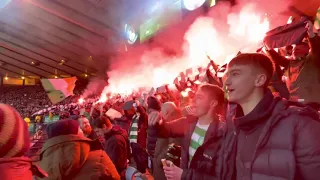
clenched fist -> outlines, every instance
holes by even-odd
[[[149,126],[153,126],[157,124],[158,122],[160,125],[162,117],[161,116],[159,112],[155,111],[153,112],[151,112],[148,116],[148,124]]]

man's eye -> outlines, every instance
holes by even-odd
[[[238,76],[240,74],[238,73],[232,73],[232,76]]]

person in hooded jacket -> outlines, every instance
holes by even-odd
[[[101,136],[105,138],[99,138],[104,147],[105,152],[106,152],[114,164],[118,172],[122,178],[122,180],[125,176],[125,171],[127,167],[128,156],[129,148],[128,139],[128,135],[126,131],[119,126],[117,125],[112,125],[112,124],[108,118],[104,116],[101,116],[92,120],[92,125],[94,129],[98,136]]]
[[[254,53],[252,54],[241,54],[237,56],[229,62],[227,70],[227,77],[225,83],[228,93],[228,99],[232,104],[228,118],[232,117],[232,119],[227,119],[228,125],[232,126],[224,137],[222,152],[222,159],[223,165],[221,179],[226,180],[268,180],[272,179],[285,180],[318,180],[320,176],[320,142],[318,138],[320,135],[320,129],[319,114],[311,108],[295,102],[291,102],[273,95],[268,88],[268,84],[274,71],[274,64],[266,55]]]
[[[77,122],[73,120],[61,120],[47,126],[47,134],[49,139],[46,141],[42,148],[40,156],[40,166],[49,173],[49,177],[41,179],[45,180],[89,180],[119,180],[120,177],[113,163],[107,154],[102,150],[91,150],[90,144],[92,141],[84,136]]]
[[[46,177],[48,176],[46,172],[36,165],[32,163],[31,159],[23,155],[29,150],[30,144],[30,138],[28,128],[26,122],[21,118],[19,114],[15,109],[8,105],[0,104],[0,132],[1,136],[0,141],[0,172],[1,180],[32,180],[34,176],[37,177]]]

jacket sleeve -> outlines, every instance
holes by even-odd
[[[171,122],[166,122],[160,125],[158,125],[158,128],[159,132],[158,136],[162,138],[170,138],[168,137],[175,138],[184,137],[184,134],[186,126],[186,118],[184,117],[178,119],[170,121]]]
[[[316,37],[310,38],[309,39],[309,45],[311,50],[311,54],[310,54],[312,57],[310,59],[314,60],[316,65],[319,67],[320,67],[320,49],[319,51],[320,43],[320,37],[316,35],[314,36]]]
[[[160,152],[161,153],[157,155],[155,159],[156,163],[161,167],[162,167],[162,164],[161,159],[165,159],[167,151],[168,150],[164,150]]]
[[[139,132],[138,137],[139,135],[138,142],[145,150],[147,143],[147,137],[148,121],[148,116],[142,106],[138,106],[138,110],[140,114],[140,118],[139,119],[140,123]]]
[[[297,175],[296,179],[313,180],[318,180],[320,176],[320,143],[319,139],[320,135],[320,122],[311,118],[303,116],[297,116],[296,119],[297,123],[295,127],[295,136],[296,140],[294,149],[295,149],[296,164],[297,170]]]
[[[218,178],[213,175],[204,173],[193,169],[184,169],[182,175],[181,180],[188,180],[192,179],[207,180],[218,180]]]
[[[274,50],[273,49],[271,50],[267,50],[267,54],[269,57],[270,58],[277,64],[283,67],[287,68],[289,66],[290,60],[282,56]]]
[[[115,166],[111,160],[106,153],[102,151],[101,159],[102,163],[105,167],[105,168],[101,170],[102,174],[102,178],[100,179],[105,179],[120,180],[120,175],[119,175],[117,170]]]
[[[105,148],[105,151],[110,158],[112,162],[113,162],[117,169],[118,168],[121,166],[121,162],[119,162],[119,157],[127,153],[127,149],[124,147],[122,147],[122,144],[117,141],[117,139],[113,138],[109,143],[105,143],[104,150]]]

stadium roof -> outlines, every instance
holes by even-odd
[[[125,0],[12,0],[6,7],[0,10],[0,75],[12,77],[19,77],[23,76],[37,79],[43,77],[48,78],[70,76],[86,77],[96,73],[98,68],[95,64],[102,65],[91,61],[102,62],[107,62],[110,56],[116,51],[120,43],[123,18],[119,15],[125,15],[128,9],[132,7],[132,2]]]
[[[22,76],[38,79],[43,77],[48,78],[71,76],[84,77],[94,75],[101,66],[108,64],[109,58],[123,46],[124,42],[122,33],[126,18],[141,13],[143,5],[140,3],[146,0],[13,0],[4,8],[0,10],[0,75],[4,76],[20,78]],[[314,16],[320,0],[308,0],[308,4],[301,0],[293,0],[293,6],[300,12]],[[149,4],[151,0],[147,0]]]

